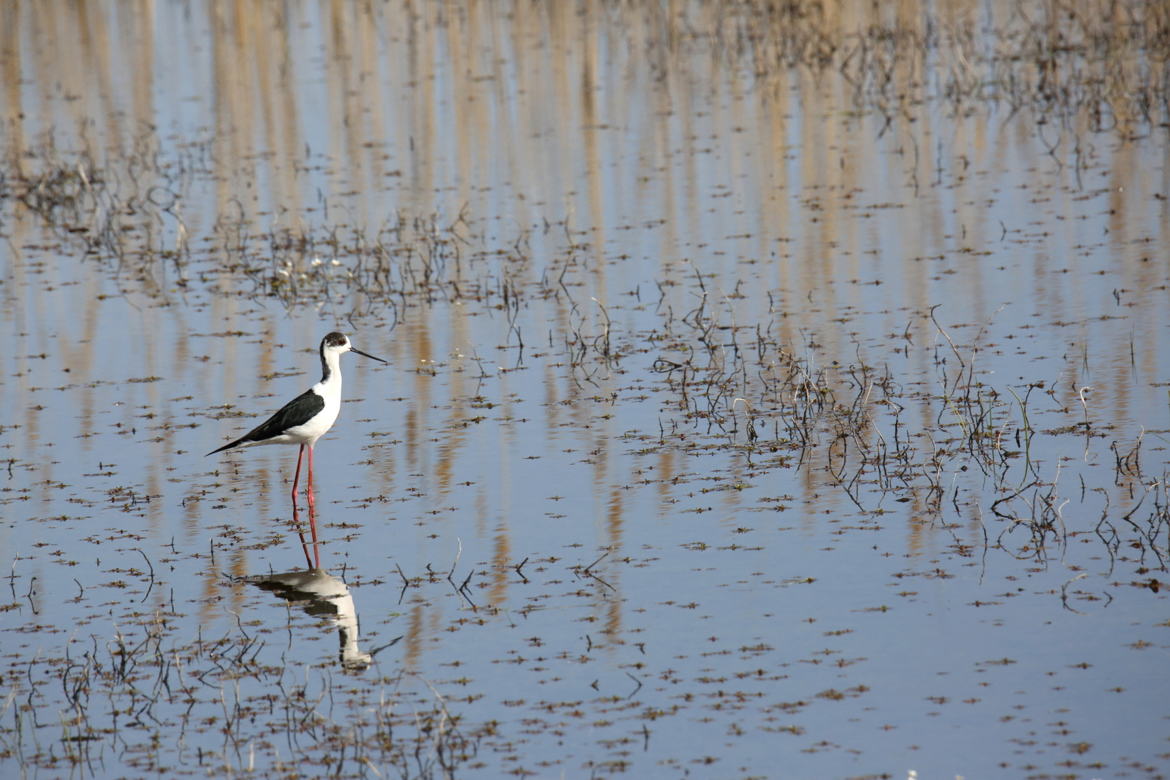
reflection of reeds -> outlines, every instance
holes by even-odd
[[[180,212],[181,199],[193,172],[184,162],[164,162],[157,153],[154,136],[144,136],[116,167],[99,168],[88,153],[63,153],[46,140],[18,170],[9,171],[1,195],[14,198],[65,240],[82,244],[82,255],[110,262],[120,273],[145,283],[145,288],[156,293],[162,288],[156,277],[172,264],[180,283],[185,283],[185,263],[189,256],[186,226]]]
[[[1069,540],[1057,472],[1047,473],[1033,454],[1038,435],[1029,400],[1041,385],[995,386],[978,368],[980,332],[968,346],[958,345],[932,312],[928,315],[940,337],[933,356],[938,385],[909,392],[894,376],[859,359],[849,365],[818,366],[815,343],[802,355],[774,332],[774,322],[743,322],[733,306],[714,306],[703,273],[659,281],[659,288],[690,284],[695,307],[679,316],[662,304],[651,341],[657,353],[650,363],[670,401],[661,420],[660,446],[667,445],[679,429],[699,430],[722,446],[779,466],[824,464],[824,473],[863,511],[886,497],[914,502],[919,517],[937,519],[973,508],[1007,522],[995,542],[1020,554],[1042,558]],[[528,272],[522,238],[498,248],[485,244],[474,217],[461,212],[453,221],[398,215],[374,230],[339,225],[257,228],[243,213],[216,223],[211,253],[201,262],[219,264],[206,278],[229,273],[257,298],[276,299],[288,307],[342,302],[345,317],[387,313],[396,321],[405,309],[455,302],[506,314],[509,332],[522,353],[521,314],[535,300],[556,299],[568,311],[558,347],[578,392],[612,378],[630,356],[646,352],[641,334],[624,332],[601,299],[574,298],[579,277],[590,273],[592,258],[569,237],[562,257],[551,257],[539,279]],[[110,260],[122,274],[149,281],[170,260],[183,275],[191,252],[162,249],[159,226],[168,218],[181,227],[177,206],[186,175],[143,155],[133,157],[130,171],[95,170],[89,158],[46,153],[24,176],[6,182],[22,204],[64,235],[84,239],[87,253]],[[1096,529],[1113,552],[1123,543],[1163,565],[1170,531],[1163,480],[1142,470],[1139,441],[1128,451],[1117,450],[1116,481],[1141,492],[1127,508],[1106,512]],[[1087,388],[1080,388],[1071,418],[1045,434],[1083,436],[1085,441],[1106,435],[1092,418]],[[984,484],[965,488],[961,475],[972,468]],[[903,414],[906,409],[930,410],[919,419]],[[613,404],[617,394],[594,397]]]
[[[462,217],[444,225],[436,217],[410,218],[399,215],[371,232],[357,227],[331,226],[317,230],[306,228],[277,228],[261,233],[251,233],[247,221],[219,224],[218,229],[228,265],[253,281],[257,295],[276,298],[289,307],[344,297],[352,303],[350,318],[389,308],[395,313],[399,305],[491,295],[497,288],[482,276],[467,276],[476,260],[486,257],[482,252],[465,258],[468,241],[461,235]]]
[[[766,82],[794,66],[817,73],[837,72],[851,87],[856,104],[895,117],[908,105],[944,98],[958,110],[984,102],[1004,104],[1014,111],[1029,108],[1041,116],[1082,117],[1094,128],[1127,131],[1135,124],[1147,125],[1158,122],[1170,106],[1167,62],[1170,58],[1170,7],[1163,3],[1094,1],[1085,3],[971,3],[827,4],[815,1],[776,3],[760,0],[720,4],[718,14],[700,5],[681,5],[663,19],[662,40],[707,41],[718,54],[736,63],[749,63],[755,77]]]
[[[416,778],[450,777],[475,755],[490,726],[467,733],[440,694],[426,681],[400,675],[365,688],[364,705],[343,711],[321,703],[355,694],[348,677],[296,673],[281,663],[265,662],[267,642],[263,635],[251,636],[244,630],[217,638],[178,643],[170,618],[159,612],[130,634],[116,633],[110,640],[72,641],[77,656],[53,660],[31,658],[20,675],[12,675],[3,701],[6,717],[0,731],[0,756],[19,757],[22,768],[104,775],[111,743],[126,750],[117,759],[141,775],[170,771],[174,749],[190,751],[190,759],[214,774],[256,770],[258,762],[276,774],[319,762],[355,767],[356,775],[377,765],[397,776]],[[54,712],[54,691],[63,693],[66,707]],[[59,739],[46,741],[42,732],[59,728]],[[258,726],[265,737],[255,739]]]
[[[664,320],[656,334],[659,355],[652,364],[672,398],[659,422],[658,446],[713,452],[722,449],[740,450],[753,467],[792,467],[823,475],[864,512],[877,511],[888,500],[913,504],[917,518],[949,524],[967,514],[995,517],[983,526],[990,543],[1018,557],[1045,561],[1064,552],[1073,536],[1097,533],[1114,557],[1122,545],[1136,553],[1142,565],[1166,566],[1170,537],[1166,474],[1142,472],[1141,437],[1128,449],[1114,445],[1116,485],[1132,494],[1124,507],[1106,508],[1097,526],[1065,523],[1064,508],[1078,495],[1083,503],[1086,487],[1061,484],[1061,463],[1047,469],[1032,454],[1037,430],[1029,412],[1029,398],[1043,383],[996,388],[978,366],[982,328],[971,345],[958,345],[930,312],[946,348],[935,351],[936,387],[906,387],[886,369],[880,371],[860,358],[848,365],[817,367],[815,344],[802,356],[772,335],[769,326],[720,319],[702,304],[683,318]],[[1079,407],[1060,409],[1066,425],[1041,432],[1047,437],[1072,437],[1073,442],[1105,436],[1094,423],[1082,388]],[[709,437],[701,446],[696,434]],[[583,351],[572,358],[584,362]]]

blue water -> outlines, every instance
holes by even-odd
[[[245,10],[221,19],[200,5],[155,7],[150,14],[19,6],[21,81],[7,83],[8,143],[34,150],[6,168],[15,188],[41,170],[83,171],[81,233],[28,210],[10,191],[2,202],[4,420],[0,428],[3,663],[0,762],[6,772],[127,776],[181,764],[194,773],[393,773],[418,739],[427,758],[406,772],[437,772],[432,715],[474,740],[452,775],[807,777],[846,776],[1156,776],[1167,752],[1160,682],[1165,664],[1165,445],[1170,422],[1164,154],[1159,139],[1090,134],[1050,155],[1030,116],[986,109],[955,118],[940,104],[917,106],[913,123],[856,113],[843,87],[797,74],[779,91],[684,48],[662,76],[620,18],[590,9],[585,33],[562,11],[420,10],[404,28],[389,11]],[[336,327],[389,366],[346,355],[343,415],[315,451],[320,566],[348,586],[370,668],[346,668],[333,600],[311,609],[259,589],[248,579],[306,566],[288,495],[296,450],[270,446],[205,457],[317,380],[319,338]],[[803,376],[848,409],[860,394],[868,426],[842,450],[826,414],[802,457],[785,403]],[[964,370],[980,385],[1006,465],[998,483],[962,448],[965,412],[941,400]],[[919,468],[883,484],[871,469],[847,491],[860,451],[898,440]],[[1062,529],[1037,550],[1026,523],[1048,495]],[[45,46],[86,25],[93,36],[50,61]],[[710,395],[705,379],[738,371],[725,396]],[[686,395],[661,361],[691,365]],[[1118,474],[1118,458],[1134,451],[1141,469]]]

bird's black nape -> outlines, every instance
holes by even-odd
[[[329,380],[331,372],[326,356],[326,350],[329,348],[336,348],[344,346],[348,343],[347,337],[339,332],[335,331],[326,335],[322,340],[319,349],[319,353],[322,370],[322,377],[321,381],[325,382]]]

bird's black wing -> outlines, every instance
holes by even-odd
[[[209,453],[214,454],[246,443],[266,440],[280,435],[289,429],[305,423],[323,409],[325,405],[324,398],[310,389],[288,403],[263,423],[241,437]]]

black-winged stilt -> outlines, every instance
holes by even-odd
[[[263,423],[239,438],[209,453],[213,454],[245,444],[299,444],[300,448],[292,490],[292,499],[295,507],[302,457],[308,447],[308,480],[307,495],[310,506],[314,503],[313,491],[313,448],[316,443],[334,424],[340,411],[342,380],[339,356],[348,351],[385,363],[387,361],[354,348],[347,337],[339,332],[331,332],[321,341],[320,352],[323,374],[321,381],[288,403]]]

